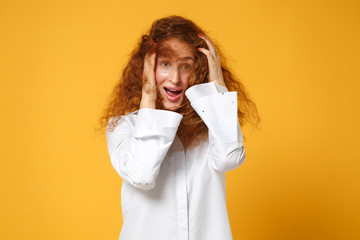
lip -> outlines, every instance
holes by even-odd
[[[182,89],[175,87],[164,87],[163,89],[165,93],[167,99],[171,102],[175,102],[179,100],[179,99],[182,95]],[[165,89],[172,89],[177,91],[181,91],[180,93],[175,96],[170,96]]]
[[[178,87],[170,86],[164,86],[164,88],[171,89],[178,91],[182,91],[182,89]]]

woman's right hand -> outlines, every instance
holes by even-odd
[[[156,107],[157,90],[155,78],[155,52],[151,53],[153,54],[147,54],[144,59],[143,81],[142,88],[142,96],[140,104],[140,109],[143,108],[150,108],[155,109]]]

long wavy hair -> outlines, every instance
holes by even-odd
[[[208,82],[209,67],[207,59],[205,55],[197,50],[197,48],[204,48],[208,49],[206,42],[197,36],[199,34],[207,35],[204,31],[191,21],[179,16],[170,16],[155,21],[152,25],[148,33],[142,36],[136,48],[131,55],[129,61],[124,69],[120,80],[115,87],[108,103],[100,120],[101,128],[105,128],[107,126],[109,130],[113,130],[116,126],[121,116],[139,109],[142,92],[142,81],[145,55],[155,51],[157,56],[163,52],[163,43],[170,38],[177,38],[183,41],[193,48],[194,56],[194,70],[189,82],[190,87],[194,85]],[[227,87],[229,91],[237,91],[238,103],[238,118],[241,125],[249,123],[256,127],[260,121],[256,105],[248,96],[241,81],[236,80],[226,65],[225,59],[221,53],[220,49],[216,47],[218,53],[220,57],[223,76]],[[183,115],[177,134],[185,147],[196,146],[200,140],[207,137],[208,129],[204,123],[191,106],[186,96],[183,103],[176,112]],[[164,109],[158,92],[156,109]],[[113,116],[115,121],[108,122]]]

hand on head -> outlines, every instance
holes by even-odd
[[[142,92],[142,96],[140,104],[140,108],[150,108],[155,109],[156,107],[157,88],[155,78],[155,71],[154,73],[155,67],[155,52],[151,53],[153,54],[149,54],[145,55],[144,62],[143,79]]]
[[[205,41],[209,49],[209,50],[205,48],[198,48],[199,51],[206,55],[207,59],[208,59],[209,71],[209,82],[213,82],[222,86],[226,87],[223,76],[221,66],[220,58],[213,43],[207,36],[200,34],[198,34],[198,38],[199,37]]]

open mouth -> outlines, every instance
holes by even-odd
[[[168,88],[164,87],[164,89],[166,93],[167,97],[170,101],[174,101],[178,100],[178,97],[179,99],[181,92],[182,94],[182,90],[177,90],[170,88]]]
[[[169,96],[174,97],[180,94],[182,91],[177,90],[168,88],[164,88],[166,92]]]

